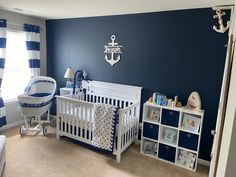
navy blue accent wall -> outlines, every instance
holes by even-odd
[[[200,151],[200,158],[209,160],[212,143],[212,137],[210,132],[215,126],[216,121],[218,104],[222,80],[226,51],[224,45],[227,44],[227,35],[217,33],[212,30],[212,26],[218,22],[212,19],[213,11],[209,8],[203,9],[172,11],[127,15],[83,18],[52,20],[46,20],[47,38],[47,74],[55,78],[61,87],[65,85],[66,81],[63,77],[66,70],[70,66],[76,69],[82,69],[87,71],[90,79],[104,81],[141,86],[143,87],[142,98],[142,104],[156,91],[163,93],[170,97],[178,96],[184,105],[190,93],[195,90],[199,92],[202,100],[202,108],[205,109],[205,114]],[[118,44],[123,45],[123,51],[120,62],[112,67],[104,60],[104,45],[111,41],[110,36],[116,34]]]

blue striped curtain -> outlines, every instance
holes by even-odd
[[[2,79],[3,77],[3,73],[5,65],[6,49],[6,36],[7,30],[6,30],[7,25],[7,21],[4,19],[0,19],[0,89],[1,87]],[[1,90],[0,93],[0,127],[6,125],[6,117],[4,103],[1,94]]]
[[[39,26],[35,26],[30,24],[24,24],[24,29],[26,33],[26,45],[28,53],[28,57],[29,67],[31,71],[31,77],[39,76],[40,74],[40,28]]]

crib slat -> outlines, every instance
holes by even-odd
[[[64,107],[64,101],[61,101],[62,110],[61,123],[61,129],[60,127],[61,131],[63,131],[63,127],[64,115],[64,110],[65,112]]]
[[[85,122],[84,120],[84,138],[87,139],[87,127],[88,123],[87,114],[87,106],[85,106],[84,109],[85,113],[84,118]]]
[[[93,123],[92,118],[92,109],[93,108],[89,107],[89,140],[92,140],[92,121]]]
[[[124,126],[127,118],[127,112],[125,112],[122,124],[123,124],[122,137],[122,149],[124,147],[126,138],[126,134],[125,130],[126,126]]]
[[[129,114],[127,125],[127,129],[128,135],[127,141],[128,143],[131,139],[131,128],[130,130],[131,126],[130,126],[132,114],[132,109],[131,111],[130,109]]]
[[[126,127],[127,136],[126,143],[130,140],[130,129],[129,128],[130,124],[129,126],[130,118],[130,111],[129,109],[129,113],[127,118]]]
[[[72,105],[73,104],[69,103],[68,107],[69,111],[68,109],[69,116],[68,114],[68,122],[67,120],[68,124],[68,133],[72,132],[71,131],[71,125],[70,127],[71,123],[71,117]]]
[[[79,134],[79,106],[80,105],[76,104],[76,135],[78,138]]]
[[[130,137],[130,141],[133,137],[133,121],[132,121],[134,117],[134,108],[132,108],[131,111],[131,115],[129,123]]]
[[[132,123],[133,137],[135,137],[136,126],[135,121],[136,123],[136,107],[134,107],[133,110],[133,114]]]
[[[61,128],[60,130],[61,126],[60,128],[62,114],[61,106],[61,102],[58,98],[57,100],[58,100],[57,104],[58,106],[57,119],[58,120],[57,123],[58,123],[57,126],[57,131],[59,130],[60,132]],[[58,133],[59,132],[57,132],[57,133]]]
[[[75,135],[75,130],[74,132],[75,128],[74,126],[75,116],[75,104],[73,104],[72,107],[72,123],[71,121],[72,127],[72,134]]]
[[[80,136],[82,139],[83,135],[83,107],[84,106],[80,105]]]
[[[115,100],[115,106],[118,107],[118,100]]]
[[[122,101],[120,99],[119,102],[118,107],[121,108],[122,108],[122,104],[121,106]]]

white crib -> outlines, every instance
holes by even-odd
[[[113,154],[116,155],[117,162],[120,162],[121,157],[121,153],[130,145],[136,140],[138,140],[139,120],[140,110],[141,92],[142,88],[140,87],[125,85],[104,82],[96,81],[83,81],[82,84],[83,88],[86,88],[87,92],[86,94],[68,95],[61,96],[57,96],[57,140],[61,136],[65,136],[82,142],[91,145],[92,143],[92,132],[94,112],[94,103],[103,103],[115,105],[120,107],[118,114],[118,123],[116,129],[116,135],[114,149]]]

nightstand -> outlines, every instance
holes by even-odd
[[[62,87],[64,88],[60,88],[60,96],[64,95],[73,94],[73,88]]]

